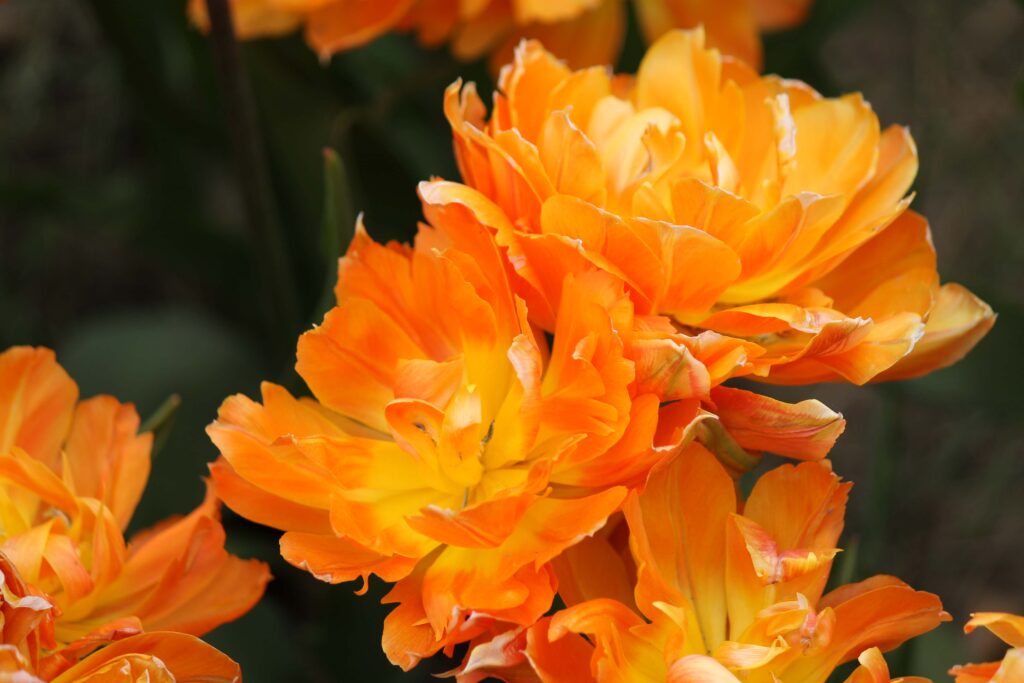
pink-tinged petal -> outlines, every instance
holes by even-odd
[[[828,568],[839,549],[804,549],[782,550],[776,540],[755,522],[739,515],[734,515],[733,520],[743,538],[752,562],[755,573],[763,585],[771,585],[793,580],[823,567]]]
[[[846,423],[842,416],[816,400],[806,400],[792,405],[752,392],[724,387],[717,387],[711,391],[711,399],[715,406],[715,411],[723,425],[742,447],[756,451],[766,451],[802,460],[817,460],[825,457],[845,428]]]
[[[667,337],[662,338],[638,339],[631,342],[629,354],[636,366],[636,394],[652,394],[663,402],[689,398],[706,398],[711,388],[711,378],[707,368],[700,362],[694,358],[687,345]]]

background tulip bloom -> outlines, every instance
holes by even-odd
[[[448,41],[455,56],[466,61],[490,54],[495,68],[507,61],[516,43],[523,38],[539,39],[560,57],[576,67],[615,64],[624,38],[629,4],[623,0],[560,0],[548,3],[535,0],[486,0],[479,2],[449,0],[231,0],[236,30],[243,39],[286,34],[303,25],[307,42],[322,58],[362,45],[392,30],[414,31],[423,44],[432,46]],[[711,45],[758,67],[761,62],[760,31],[788,28],[803,21],[812,0],[638,0],[634,4],[644,36],[651,42],[672,29],[705,26]],[[208,29],[205,0],[189,0],[188,12],[194,23]]]
[[[826,99],[803,83],[756,75],[751,69],[706,47],[703,30],[669,32],[648,51],[635,78],[611,76],[601,68],[572,71],[536,42],[523,43],[501,78],[490,116],[472,85],[451,85],[445,103],[464,184],[476,190],[481,213],[496,205],[508,218],[496,237],[517,269],[517,292],[527,300],[533,321],[550,330],[552,308],[565,274],[597,267],[623,280],[640,313],[670,314],[683,330],[710,330],[760,346],[756,374],[768,381],[789,384],[841,379],[859,384],[875,379],[917,376],[959,360],[990,328],[995,317],[989,307],[957,284],[940,286],[927,222],[907,209],[918,160],[912,138],[904,127],[880,128],[876,115],[858,94]]]
[[[77,643],[79,662],[45,656],[46,650],[53,647],[53,626],[60,612],[49,600],[23,581],[16,568],[4,554],[0,553],[0,678],[6,681],[26,683],[95,681],[133,683],[140,680],[207,681],[211,683],[233,683],[242,679],[238,665],[224,654],[194,637],[181,633],[160,631],[123,637],[112,644],[98,638]]]
[[[31,663],[38,671],[59,672],[97,645],[141,631],[170,630],[200,635],[247,612],[261,597],[270,575],[265,563],[243,560],[226,553],[217,500],[210,495],[193,513],[140,533],[126,545],[123,534],[148,479],[152,434],[138,434],[139,420],[134,408],[105,395],[79,402],[77,386],[57,363],[51,350],[15,346],[0,354],[0,478],[3,504],[0,508],[0,551],[25,584],[53,610],[43,661]]]
[[[964,628],[965,633],[971,634],[979,625],[997,636],[1011,648],[1001,661],[979,664],[966,664],[952,668],[949,673],[955,677],[956,683],[1002,683],[1024,679],[1024,617],[1005,613],[978,613],[973,615]]]
[[[689,445],[675,458],[656,467],[643,491],[631,493],[624,507],[636,583],[633,595],[606,592],[608,583],[598,578],[613,562],[578,564],[577,590],[564,608],[527,631],[510,630],[469,655],[460,676],[469,682],[503,675],[502,667],[532,668],[541,680],[651,681],[698,681],[777,680],[786,683],[824,683],[838,665],[860,657],[865,669],[850,680],[859,681],[870,672],[888,675],[873,648],[889,650],[949,619],[936,595],[914,590],[894,577],[878,576],[823,594],[841,530],[849,487],[832,473],[827,461],[781,466],[761,476],[741,508],[733,481],[715,457],[699,444]],[[577,667],[569,676],[566,666]]]

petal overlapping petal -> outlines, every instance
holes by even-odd
[[[573,71],[534,41],[521,44],[501,77],[490,115],[472,85],[452,84],[444,101],[464,183],[479,193],[420,190],[426,206],[442,205],[458,194],[492,230],[517,274],[510,282],[530,305],[531,321],[552,331],[564,276],[595,267],[621,280],[640,314],[670,316],[676,330],[691,336],[710,330],[754,346],[747,375],[785,385],[839,380],[855,383],[916,376],[950,364],[970,350],[990,328],[994,317],[985,304],[955,284],[941,287],[926,221],[907,209],[918,160],[913,141],[905,127],[881,129],[877,116],[859,94],[826,99],[802,83],[757,74],[707,47],[704,31],[666,32],[648,51],[635,78],[615,78],[601,70]]]
[[[239,513],[282,530],[281,551],[286,560],[331,583],[375,576],[396,583],[386,601],[397,605],[385,622],[384,649],[393,662],[407,668],[437,651],[473,638],[485,628],[529,626],[549,608],[558,582],[551,562],[568,548],[597,533],[654,464],[680,445],[700,419],[699,398],[666,413],[650,386],[638,383],[632,345],[650,326],[639,319],[620,279],[591,266],[566,276],[551,304],[558,321],[551,345],[529,322],[528,304],[514,293],[511,281],[519,277],[495,242],[501,214],[487,199],[452,183],[422,185],[420,195],[434,199],[413,247],[376,244],[361,226],[339,268],[336,307],[298,342],[297,367],[317,399],[296,399],[280,387],[264,383],[262,404],[237,395],[226,400],[208,432],[223,456],[211,469],[223,500]],[[695,368],[705,355],[720,374],[736,354],[712,340],[689,341]]]
[[[776,467],[760,477],[745,502],[737,500],[735,485],[726,468],[703,446],[693,443],[653,469],[644,489],[631,493],[624,509],[630,532],[629,546],[635,565],[635,606],[605,596],[590,597],[555,613],[546,627],[535,626],[528,635],[538,641],[545,635],[554,649],[564,640],[574,648],[591,648],[589,666],[578,665],[580,679],[592,676],[599,681],[682,681],[732,683],[743,680],[823,683],[840,664],[859,658],[861,665],[849,679],[849,683],[888,682],[890,678],[881,653],[949,619],[936,595],[914,590],[894,577],[878,576],[822,595],[840,534],[849,487],[833,474],[827,460]],[[502,661],[523,665],[530,638],[507,638]],[[502,664],[492,660],[489,674],[503,678]],[[573,587],[588,585],[576,575]],[[576,564],[577,574],[587,570]]]
[[[47,349],[16,347],[0,353],[0,408],[5,435],[0,454],[0,553],[4,585],[4,604],[13,611],[5,620],[4,645],[15,648],[17,669],[47,681],[87,657],[97,647],[148,629],[165,629],[200,635],[248,611],[262,595],[269,576],[266,564],[237,558],[225,551],[216,498],[209,496],[193,513],[139,533],[127,545],[123,535],[149,477],[152,434],[138,434],[139,419],[134,407],[103,395],[77,403],[78,389]],[[134,666],[126,661],[111,665],[110,673]],[[145,657],[135,651],[128,659],[143,666]],[[157,677],[166,675],[162,664],[152,670]],[[223,656],[199,642],[197,647]]]
[[[628,8],[619,0],[562,0],[554,3],[535,0],[331,0],[231,0],[236,32],[244,39],[281,35],[304,25],[306,42],[323,58],[363,45],[393,30],[414,32],[426,47],[449,41],[452,53],[461,60],[472,60],[488,54],[495,73],[508,61],[517,42],[523,39],[539,40],[576,67],[615,64],[625,36]],[[811,0],[644,0],[635,4],[644,35],[650,42],[672,29],[705,26],[712,46],[757,66],[761,62],[760,30],[775,30],[801,23]],[[204,0],[189,0],[188,11],[191,21],[205,31],[210,29]]]

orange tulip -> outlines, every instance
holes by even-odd
[[[226,553],[217,500],[210,495],[193,513],[142,532],[126,545],[123,535],[149,475],[152,434],[138,434],[139,420],[134,408],[105,395],[78,402],[78,387],[57,363],[51,350],[16,346],[0,354],[0,498],[0,551],[26,584],[54,610],[46,654],[33,668],[51,675],[74,663],[81,653],[103,642],[146,630],[170,630],[199,635],[248,611],[260,598],[270,574],[263,563],[238,559]]]
[[[651,466],[689,440],[723,438],[742,460],[746,447],[820,459],[842,429],[842,419],[816,402],[789,405],[715,386],[746,361],[742,346],[712,333],[707,339],[661,334],[656,348],[648,348],[649,328],[661,324],[654,318],[637,319],[618,279],[596,270],[566,278],[552,346],[530,326],[525,305],[511,292],[510,271],[491,235],[463,206],[431,207],[414,247],[375,244],[360,225],[339,270],[336,307],[299,340],[297,369],[317,399],[294,399],[284,388],[264,383],[261,404],[239,395],[226,399],[208,432],[224,457],[211,468],[218,495],[244,517],[286,531],[280,543],[284,559],[332,584],[374,575],[397,584],[386,600],[399,604],[385,622],[384,647],[392,661],[407,668],[441,648],[472,637],[490,621],[530,624],[549,608],[556,582],[549,560],[598,529],[620,505],[628,488],[643,483]],[[759,428],[743,415],[752,407],[765,416]],[[719,422],[708,409],[717,402],[725,408]],[[733,424],[737,438],[724,439]]]
[[[853,383],[917,376],[959,360],[989,330],[995,317],[988,306],[958,285],[940,286],[927,222],[907,208],[918,159],[910,133],[900,126],[881,130],[876,115],[858,94],[828,100],[800,82],[758,76],[746,66],[705,47],[703,30],[668,32],[647,52],[636,77],[613,77],[598,67],[574,72],[536,43],[523,43],[501,77],[490,117],[472,85],[453,84],[446,93],[445,109],[454,133],[457,160],[466,186],[459,199],[493,230],[516,270],[515,290],[528,302],[533,322],[551,330],[564,276],[596,267],[623,280],[639,314],[668,314],[681,332],[713,331],[759,348],[753,373],[766,381],[790,384],[842,379]],[[501,224],[487,217],[502,213]]]
[[[446,645],[464,640],[492,619],[529,625],[548,609],[556,586],[548,561],[566,547],[595,532],[621,503],[627,490],[618,484],[642,476],[656,455],[650,444],[627,436],[634,371],[614,330],[629,323],[632,309],[615,280],[598,273],[567,285],[564,312],[553,348],[528,325],[522,303],[511,295],[500,256],[487,234],[475,253],[437,249],[439,236],[424,228],[415,249],[374,243],[360,226],[340,269],[336,308],[299,340],[297,368],[318,400],[295,399],[279,386],[263,384],[263,405],[237,395],[226,400],[209,432],[224,458],[211,469],[217,490],[229,506],[248,518],[284,530],[280,548],[286,560],[333,584],[374,574],[397,584],[385,601],[399,603],[384,624],[384,648],[392,662],[407,668]]]
[[[242,679],[238,665],[222,653],[192,636],[173,632],[157,632],[127,636],[110,645],[100,638],[75,644],[81,660],[62,671],[54,667],[54,659],[44,657],[45,650],[53,647],[54,620],[59,617],[59,609],[35,589],[25,583],[8,557],[0,554],[0,680],[12,683],[41,683],[45,681],[93,683],[134,683],[141,680],[158,681],[193,681],[233,683]]]
[[[495,70],[508,60],[516,43],[523,38],[539,40],[574,67],[615,64],[625,34],[628,8],[623,0],[231,0],[237,33],[244,39],[285,34],[304,24],[307,43],[322,57],[363,45],[392,30],[414,31],[424,45],[433,46],[448,41],[454,56],[468,61],[489,53]],[[634,4],[644,35],[651,42],[671,29],[705,26],[711,46],[759,67],[761,62],[760,31],[787,28],[803,21],[812,0],[639,0]],[[194,23],[204,30],[208,29],[205,0],[189,0],[188,12]]]
[[[1002,661],[979,664],[968,664],[954,667],[949,672],[955,679],[956,683],[1013,683],[1024,679],[1024,617],[1003,613],[975,613],[964,628],[965,633],[970,633],[979,626],[986,628],[1010,646]]]
[[[471,652],[459,676],[465,681],[481,680],[488,675],[518,680],[502,671],[531,668],[542,681],[721,682],[823,683],[838,665],[859,657],[863,666],[849,681],[889,681],[877,649],[888,650],[948,619],[936,595],[914,590],[893,577],[879,576],[823,594],[842,526],[849,485],[840,482],[825,460],[778,467],[761,476],[743,505],[737,501],[735,483],[715,457],[700,444],[692,444],[654,469],[644,490],[630,493],[624,508],[631,535],[629,544],[636,569],[635,594],[625,599],[609,597],[597,575],[614,562],[577,565],[582,573],[595,575],[589,584],[578,581],[566,608],[529,629],[509,630]],[[560,678],[550,673],[570,664],[577,668],[572,676]]]

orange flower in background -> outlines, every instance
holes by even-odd
[[[414,31],[425,46],[435,46],[447,42],[456,58],[470,60],[489,54],[495,70],[510,59],[515,43],[524,38],[537,39],[574,67],[616,64],[624,37],[630,3],[619,0],[231,0],[236,30],[242,39],[281,35],[303,26],[307,42],[322,58],[363,45],[390,31]],[[651,42],[671,29],[705,26],[711,46],[760,67],[761,60],[760,31],[788,28],[802,22],[813,0],[637,0],[634,4],[643,34]],[[188,12],[194,23],[205,30],[209,27],[204,0],[189,0]]]
[[[445,108],[454,133],[457,160],[466,186],[461,201],[492,229],[518,272],[513,284],[529,306],[532,321],[551,330],[564,276],[597,267],[623,280],[639,314],[668,314],[682,332],[710,331],[745,341],[759,350],[753,374],[776,384],[844,380],[856,383],[917,376],[959,360],[990,328],[995,317],[989,307],[957,284],[940,286],[927,222],[907,209],[918,160],[911,136],[903,127],[880,129],[877,117],[858,94],[828,100],[803,83],[758,75],[744,65],[705,47],[703,31],[669,32],[648,51],[636,77],[613,77],[598,67],[574,72],[535,42],[519,46],[513,64],[503,72],[490,117],[472,85],[453,84],[447,92]],[[503,214],[501,224],[487,217]]]
[[[1011,647],[1001,661],[981,664],[968,664],[954,667],[949,673],[955,677],[956,683],[1011,683],[1024,680],[1024,617],[1003,613],[976,613],[964,627],[964,631],[969,634],[979,627],[984,627]]]
[[[142,532],[126,544],[123,535],[149,476],[152,434],[138,434],[139,420],[134,408],[105,395],[78,402],[78,387],[57,363],[51,350],[15,346],[0,354],[0,516],[0,552],[5,558],[7,587],[17,584],[32,587],[28,606],[46,604],[50,624],[43,630],[45,642],[32,644],[27,656],[37,674],[50,679],[97,645],[143,631],[167,630],[200,635],[247,612],[260,598],[270,575],[264,563],[239,559],[226,553],[217,500],[210,495],[193,513]]]
[[[459,676],[465,682],[492,676],[517,681],[513,673],[531,669],[542,681],[718,682],[777,681],[784,683],[824,683],[838,665],[860,657],[863,666],[849,681],[888,681],[888,673],[876,649],[889,650],[949,619],[936,595],[916,591],[893,577],[879,576],[823,594],[841,530],[850,485],[841,483],[825,461],[778,467],[761,476],[744,504],[737,501],[735,483],[715,457],[700,444],[691,444],[673,459],[655,467],[645,489],[631,493],[625,505],[636,584],[632,597],[610,589],[599,574],[614,563],[606,561],[578,565],[582,573],[593,572],[593,580],[576,584],[599,587],[566,600],[568,607],[527,630],[509,630],[471,652]]]
[[[0,554],[0,680],[16,683],[41,683],[46,680],[61,683],[85,682],[134,683],[141,680],[162,681],[177,681],[234,682],[242,679],[238,665],[227,656],[192,636],[173,632],[156,632],[129,636],[108,645],[103,638],[80,644],[81,661],[58,673],[44,654],[53,636],[54,620],[59,617],[59,609],[22,580],[16,568],[4,554]],[[92,653],[100,644],[105,646]]]

